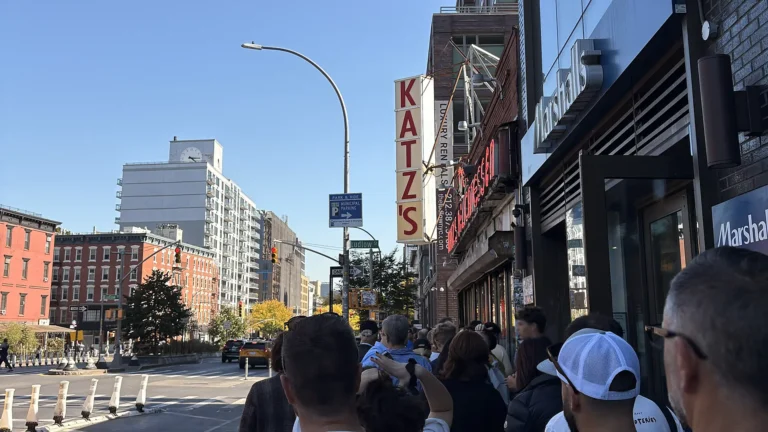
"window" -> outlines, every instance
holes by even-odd
[[[10,271],[11,260],[12,256],[5,256],[4,258],[3,277],[9,277]]]
[[[116,281],[121,281],[122,277],[122,270],[119,265],[118,267],[117,265],[116,270]]]
[[[46,295],[42,295],[41,298],[41,309],[40,314],[41,316],[45,316],[46,314],[46,309],[48,301],[48,296]]]
[[[12,233],[13,227],[11,226],[7,226],[6,233],[6,247],[11,247],[12,243]]]
[[[44,262],[43,273],[43,279],[44,281],[48,281],[49,275],[49,271],[50,263],[48,262]]]
[[[93,247],[89,249],[89,262],[95,262],[96,260],[97,251],[95,247]]]
[[[157,261],[157,257],[156,252],[157,254],[157,248],[155,248],[153,252],[154,253],[153,258],[153,263],[156,263]]]
[[[84,321],[92,322],[96,322],[100,321],[100,313],[101,311],[97,309],[93,309],[95,310],[89,310],[85,311],[84,316]]]
[[[51,236],[46,236],[45,250],[45,254],[50,254],[51,245],[52,241]]]
[[[109,279],[109,267],[102,267],[101,270],[101,280],[104,281],[108,281]]]
[[[138,246],[134,246],[132,247],[131,256],[131,260],[134,261],[138,261],[139,257],[139,255]]]
[[[50,321],[52,324],[57,322],[56,319],[56,309],[52,308],[50,310]]]
[[[51,289],[51,298],[52,300],[58,298],[58,288],[54,286]]]
[[[101,299],[103,302],[108,294],[108,288],[106,287],[102,287],[101,290]]]
[[[61,289],[61,300],[63,301],[67,301],[69,296],[68,295],[68,286],[63,286]]]
[[[0,292],[0,310],[5,311],[7,307],[8,292]]]
[[[24,241],[24,250],[28,250],[30,249],[31,231],[29,230],[25,230]]]
[[[95,280],[96,269],[93,267],[89,267],[88,270],[88,279],[86,279],[90,282],[94,282]]]
[[[77,248],[76,250],[75,259],[76,262],[81,262],[82,260],[82,250],[81,248]]]
[[[110,247],[104,247],[103,250],[103,261],[107,261],[107,262],[111,260]]]
[[[80,281],[81,279],[81,268],[77,267],[75,268],[74,269],[74,276],[73,281],[76,282]]]
[[[23,258],[22,261],[22,279],[27,279],[28,274],[29,260],[28,258]]]
[[[89,301],[93,301],[94,299],[94,287],[92,286],[88,286],[87,289],[87,295],[86,300]]]
[[[164,264],[165,264],[165,260],[166,252],[164,249],[161,253],[161,263]]]
[[[137,287],[137,285],[130,285],[129,288],[129,296],[133,296]]]
[[[19,310],[19,316],[23,316],[25,312],[26,300],[26,298],[27,294],[22,293],[21,295],[20,293]]]
[[[60,249],[58,248],[54,248],[54,261],[56,262],[60,261]]]
[[[137,279],[137,273],[136,266],[131,266],[130,279],[132,281],[136,281]]]
[[[64,261],[66,262],[70,261],[71,255],[71,251],[69,248],[65,248],[64,253]]]
[[[70,270],[68,267],[63,269],[62,281],[69,282],[70,280]]]
[[[56,267],[54,267],[52,274],[52,281],[54,282],[58,282],[59,280],[59,269]]]
[[[80,287],[79,285],[75,285],[74,287],[73,285],[73,295],[72,297],[73,301],[79,301],[80,293]]]
[[[121,294],[121,290],[119,286],[116,286],[115,289],[115,294],[116,296],[120,296]]]

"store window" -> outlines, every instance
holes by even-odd
[[[579,203],[566,212],[566,224],[567,246],[569,289],[571,315],[571,319],[575,319],[588,313],[588,300],[586,280],[586,273],[585,258],[583,240],[583,224],[582,205]]]

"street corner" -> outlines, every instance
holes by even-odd
[[[157,414],[166,411],[162,408],[154,408],[152,409],[147,409],[142,412],[136,411],[126,411],[113,414],[108,414],[92,417],[88,419],[73,419],[68,421],[64,421],[61,425],[49,425],[36,428],[36,432],[58,432],[71,431],[75,429],[81,429],[93,425],[99,424],[113,420],[125,418],[137,417],[152,414]]]

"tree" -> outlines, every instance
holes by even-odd
[[[178,336],[182,334],[191,315],[190,311],[182,302],[181,287],[169,283],[173,280],[171,274],[155,269],[126,299],[124,324],[130,337],[147,341],[154,347],[158,347],[160,342]]]
[[[416,294],[415,274],[408,271],[402,260],[398,258],[399,252],[396,248],[391,252],[380,257],[374,256],[374,279],[374,288],[379,294],[379,309],[388,315],[397,314],[412,316]],[[350,261],[351,265],[359,266],[366,269],[365,274],[359,277],[350,277],[350,288],[368,288],[370,284],[369,279],[370,259],[368,254],[353,253]],[[360,314],[363,319],[368,319],[368,311],[361,310]]]
[[[249,323],[251,328],[255,331],[262,332],[268,337],[273,337],[283,329],[285,324],[293,315],[288,307],[278,300],[268,300],[254,305],[251,313],[249,317]]]
[[[4,339],[8,339],[9,349],[10,352],[16,354],[24,354],[34,351],[37,347],[39,342],[33,330],[28,327],[25,323],[10,322],[0,332],[0,342]]]
[[[211,320],[208,327],[208,335],[215,341],[242,338],[245,334],[247,330],[245,320],[238,316],[235,308],[231,307],[223,306],[217,315],[214,316]],[[229,329],[225,328],[225,323],[229,321]]]

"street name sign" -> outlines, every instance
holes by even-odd
[[[116,300],[118,299],[118,295],[105,295],[104,298],[106,300]]]
[[[83,312],[87,311],[87,306],[70,306],[69,310],[72,311],[79,311]]]
[[[375,249],[379,248],[379,244],[378,240],[351,240],[351,248],[356,249]]]
[[[333,194],[329,195],[329,227],[333,228],[344,227],[363,227],[362,206],[362,193],[349,193],[347,194]]]

